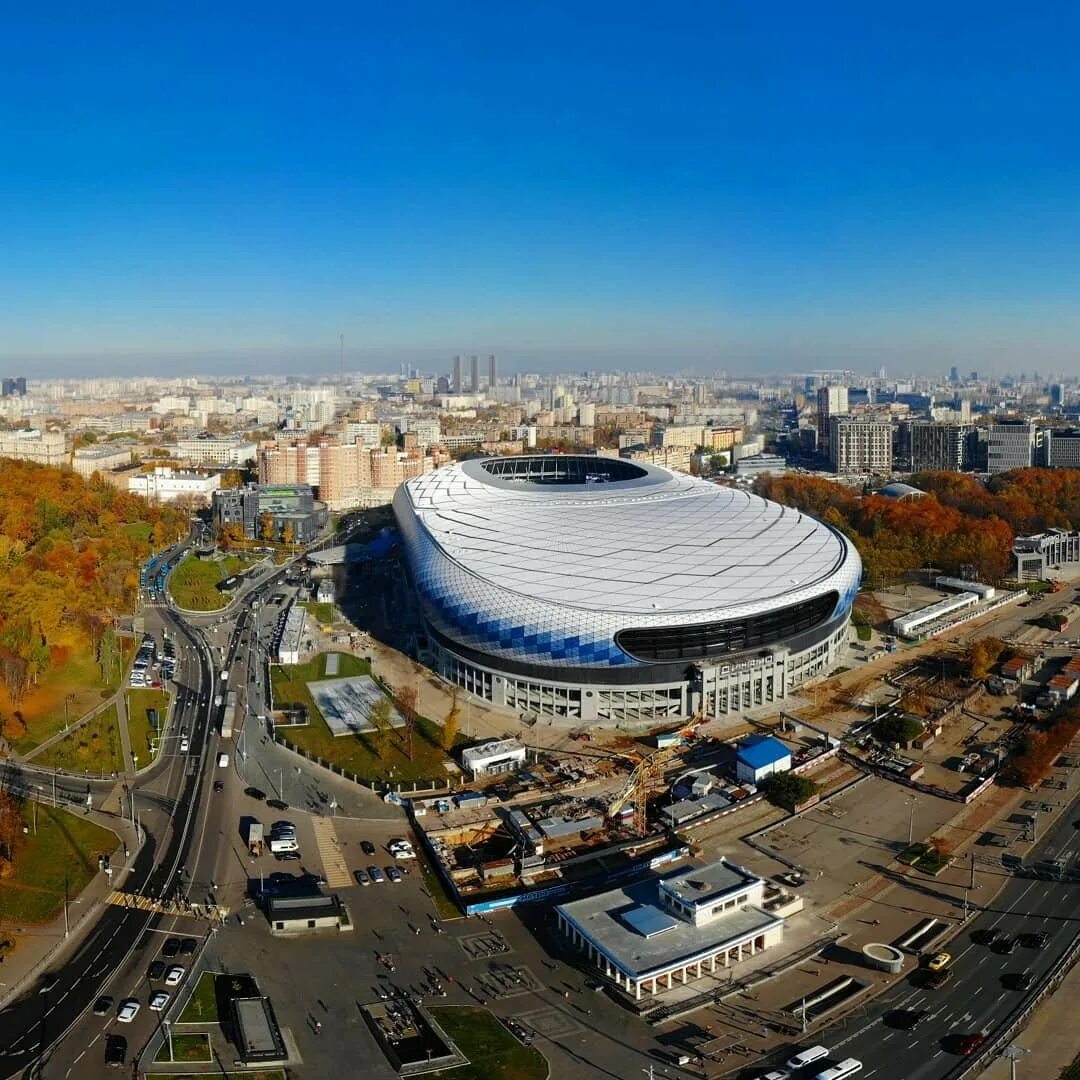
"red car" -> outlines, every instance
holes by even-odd
[[[957,1045],[957,1052],[962,1056],[971,1056],[987,1041],[987,1035],[982,1032],[976,1032],[963,1037]]]

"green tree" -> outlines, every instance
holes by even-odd
[[[759,786],[770,802],[791,812],[820,792],[819,784],[810,779],[788,771],[770,775]]]
[[[920,735],[924,729],[924,724],[915,717],[904,715],[893,715],[879,720],[873,730],[874,735],[881,743],[892,743],[907,744]]]

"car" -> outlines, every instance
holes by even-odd
[[[111,1010],[114,1004],[114,1000],[111,996],[103,995],[96,1000],[93,1007],[93,1014],[100,1016],[107,1015]]]
[[[125,1064],[128,1046],[126,1038],[119,1035],[110,1035],[106,1038],[105,1047],[105,1063],[111,1067],[120,1068]]]
[[[275,853],[275,859],[278,861],[298,861],[303,857],[299,851],[284,851]]]
[[[213,784],[213,790],[216,794],[224,791],[224,782],[220,780],[216,780]]]
[[[266,793],[257,787],[250,786],[244,789],[244,794],[254,799],[261,801],[266,799]]]
[[[395,866],[387,866],[385,870],[386,875],[390,882],[395,883],[401,883],[403,879],[402,875]]]
[[[194,954],[198,946],[197,940],[190,938],[184,938],[181,943],[180,955],[185,956],[190,956]]]
[[[998,939],[994,946],[994,950],[998,953],[1004,955],[1011,955],[1015,950],[1017,942],[1015,937],[1005,935]]]
[[[952,956],[946,952],[939,952],[928,959],[926,967],[931,971],[940,971],[948,967],[952,960]]]
[[[951,980],[953,973],[950,969],[944,969],[938,971],[928,972],[924,984],[926,988],[936,990],[942,988]]]
[[[362,852],[366,855],[374,855],[376,852],[376,847],[370,840],[362,840],[360,844]]]
[[[160,1012],[165,1009],[170,998],[170,996],[167,992],[159,990],[152,994],[149,1003],[149,1009],[156,1012]]]
[[[292,822],[285,820],[280,820],[273,823],[271,827],[271,834],[277,836],[295,836],[296,830],[296,825]]]
[[[1026,970],[1012,975],[1011,982],[1012,986],[1015,990],[1022,991],[1027,991],[1034,985],[1035,979],[1035,975],[1031,970]]]
[[[397,839],[392,841],[388,844],[387,849],[395,858],[404,859],[415,858],[415,854],[411,842],[404,840]]]
[[[149,965],[148,972],[148,978],[151,980],[159,980],[164,977],[166,966],[161,960],[155,960]]]
[[[815,1045],[796,1054],[785,1063],[785,1067],[790,1070],[800,1070],[814,1062],[828,1057],[829,1051],[825,1046]]]
[[[1044,949],[1049,942],[1050,936],[1047,932],[1039,931],[1041,932],[1027,933],[1022,934],[1019,939],[1020,943],[1023,947],[1038,950]]]
[[[979,1050],[986,1041],[987,1037],[985,1033],[980,1031],[961,1037],[956,1046],[956,1052],[962,1056],[971,1056]]]
[[[922,1024],[928,1015],[926,1010],[895,1009],[885,1014],[884,1020],[887,1026],[900,1030],[913,1031]]]
[[[177,956],[180,950],[181,944],[180,939],[176,938],[168,938],[165,943],[162,949],[161,955],[166,958],[171,958]]]
[[[981,943],[991,948],[1003,937],[1003,932],[996,928],[990,928],[980,933],[980,939]]]
[[[266,805],[276,810],[284,811],[289,809],[289,804],[279,799],[266,799]]]
[[[407,866],[403,865],[397,865],[396,868],[398,872],[404,876],[407,876],[410,872]]]
[[[121,1002],[117,1012],[117,1020],[122,1023],[129,1023],[133,1021],[139,1012],[141,1005],[137,1000],[128,998]]]
[[[46,993],[53,988],[59,978],[56,972],[46,972],[41,978],[38,988],[38,993]]]
[[[381,883],[385,880],[382,872],[378,866],[369,866],[367,871],[373,883]]]
[[[358,885],[367,886],[370,884],[370,879],[368,874],[362,869],[358,869],[354,871],[354,877]]]
[[[167,986],[178,986],[183,980],[186,973],[185,968],[178,965],[170,967],[166,973],[165,982]]]

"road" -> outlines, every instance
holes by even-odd
[[[908,1080],[945,1080],[963,1060],[954,1052],[961,1037],[980,1031],[992,1033],[1021,1003],[1025,995],[1013,987],[1013,978],[1022,971],[1030,971],[1040,980],[1080,933],[1080,910],[1076,906],[1077,883],[1019,878],[1011,879],[987,909],[972,920],[960,935],[942,947],[953,955],[952,980],[938,992],[921,987],[918,972],[875,999],[867,1014],[847,1022],[837,1041],[826,1031],[818,1041],[829,1047],[833,1062],[849,1056],[864,1062],[860,1080],[876,1076],[884,1080],[901,1076]],[[1080,832],[1075,827],[1076,801],[1044,839],[1037,858],[1073,857],[1080,851]],[[992,927],[1010,935],[1041,931],[1051,934],[1049,945],[1041,951],[1018,947],[1008,956],[979,943],[981,934]],[[902,1012],[927,1012],[921,1024],[913,1031],[902,1030]]]

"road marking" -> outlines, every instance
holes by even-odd
[[[320,816],[314,818],[312,822],[317,846],[323,866],[323,871],[329,888],[341,888],[352,884],[352,879],[337,836],[335,824],[332,819]]]

